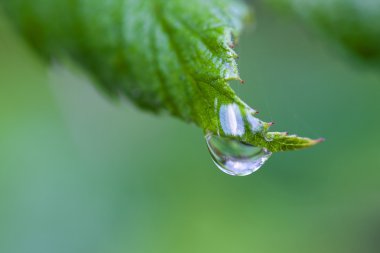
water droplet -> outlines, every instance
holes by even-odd
[[[223,130],[226,135],[238,136],[242,136],[243,135],[245,131],[243,119],[239,108],[237,104],[229,104],[227,105],[222,105],[220,108],[219,116],[220,120],[220,123]]]
[[[225,173],[235,176],[245,176],[250,174],[258,170],[268,159],[272,153],[265,148],[257,147],[244,143],[232,138],[223,137],[215,135],[208,133],[205,137],[211,155],[213,160],[217,167]]]
[[[252,115],[255,114],[249,110],[247,110],[246,114],[246,118],[249,124],[251,132],[254,133],[256,133],[262,131],[263,127],[263,125],[261,121]]]
[[[224,65],[224,78],[227,80],[238,80],[239,78],[239,76],[236,63],[231,61],[232,62],[225,62]]]

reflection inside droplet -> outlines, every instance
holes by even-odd
[[[214,162],[220,170],[230,175],[237,176],[245,176],[250,174],[258,170],[267,160],[271,156],[271,152],[264,148],[256,147],[239,141],[234,139],[219,136],[208,133],[205,137],[211,155]]]

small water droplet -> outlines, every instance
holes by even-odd
[[[239,76],[236,63],[231,61],[232,62],[225,62],[224,65],[224,78],[228,80],[238,80],[239,78]]]
[[[246,116],[246,118],[249,124],[251,132],[254,133],[256,133],[262,131],[263,127],[263,125],[261,121],[252,115],[254,113],[247,111]]]
[[[219,117],[221,126],[225,134],[235,136],[241,136],[243,135],[245,131],[244,127],[244,123],[239,106],[236,104],[230,104],[226,105],[222,105],[220,108]]]
[[[258,170],[268,159],[272,153],[265,148],[257,147],[244,143],[232,138],[223,137],[215,135],[208,133],[205,137],[211,155],[214,162],[219,169],[225,173],[235,176],[245,176],[250,174]]]

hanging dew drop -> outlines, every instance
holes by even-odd
[[[254,117],[257,112],[243,104],[231,103],[221,103],[215,99],[215,113],[219,116],[219,121],[215,132],[208,131],[205,136],[209,151],[214,162],[219,169],[225,173],[235,176],[246,176],[258,170],[265,163],[272,153],[266,149],[261,147],[257,147],[238,140],[242,139],[245,134],[249,133],[253,135],[262,132],[264,127],[261,121]]]
[[[250,174],[256,171],[261,168],[264,163],[268,160],[272,153],[264,148],[256,147],[239,141],[232,138],[223,137],[215,135],[208,133],[205,137],[211,155],[214,162],[219,169],[225,173],[230,175],[237,176],[245,176]]]

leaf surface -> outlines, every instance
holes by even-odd
[[[237,97],[228,82],[232,80],[240,80],[236,61],[237,55],[233,48],[245,22],[249,19],[248,9],[242,2],[230,0],[91,0],[58,0],[54,1],[34,0],[0,0],[6,11],[21,33],[41,54],[48,58],[52,57],[69,56],[77,62],[97,79],[101,88],[111,95],[117,96],[124,95],[140,107],[155,112],[167,112],[185,121],[194,123],[207,132],[236,139],[257,146],[264,147],[272,151],[294,150],[314,145],[318,141],[277,133],[267,133],[271,123],[263,122],[255,117],[256,112]]]

